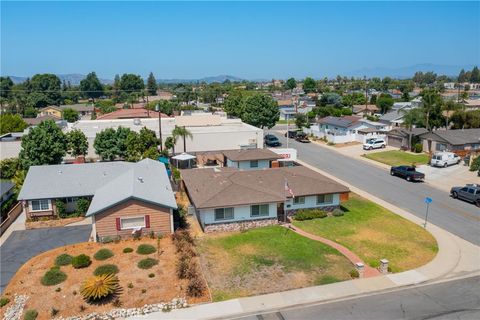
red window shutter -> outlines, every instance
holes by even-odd
[[[119,231],[121,230],[121,224],[120,219],[118,216],[116,219],[116,230]]]
[[[146,228],[150,228],[150,217],[149,215],[145,215],[145,226]]]

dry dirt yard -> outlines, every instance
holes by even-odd
[[[20,268],[5,289],[4,296],[9,297],[11,302],[2,308],[0,315],[3,319],[3,313],[12,303],[14,294],[24,294],[30,296],[24,310],[35,309],[39,312],[38,319],[52,319],[52,308],[59,310],[55,317],[62,317],[85,314],[94,312],[101,313],[119,307],[112,304],[113,298],[102,304],[92,304],[84,301],[80,293],[80,287],[83,280],[93,275],[94,270],[100,265],[113,264],[117,266],[119,270],[118,276],[121,289],[117,296],[121,302],[121,308],[127,308],[140,307],[147,304],[171,301],[173,298],[186,297],[188,303],[192,304],[209,301],[208,292],[198,298],[187,298],[185,291],[188,280],[179,280],[176,275],[175,268],[177,256],[174,244],[170,237],[163,237],[159,243],[160,253],[156,252],[146,255],[137,254],[136,249],[141,244],[149,244],[158,249],[157,239],[143,238],[139,240],[124,240],[117,243],[100,244],[91,242],[72,245],[59,248],[46,252],[31,259]],[[64,253],[74,256],[84,254],[89,255],[92,261],[90,266],[80,269],[75,269],[70,265],[60,267],[61,270],[67,274],[67,279],[58,285],[48,286],[41,285],[41,279],[45,272],[54,265],[56,257]],[[97,261],[93,256],[101,248],[110,249],[115,255],[103,261]],[[136,265],[141,259],[150,258],[159,260],[158,264],[149,269],[141,269]],[[133,248],[133,252],[127,253],[122,252],[125,247]],[[155,277],[148,277],[152,272]]]

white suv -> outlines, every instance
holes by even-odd
[[[364,150],[369,150],[381,148],[385,148],[386,147],[386,143],[384,139],[371,139],[362,145]]]

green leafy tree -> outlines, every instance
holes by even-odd
[[[242,121],[251,125],[261,128],[267,128],[269,129],[273,127],[279,119],[280,114],[277,102],[273,100],[272,96],[259,93],[254,94],[246,97],[243,101],[242,113],[241,117]]]
[[[291,90],[295,88],[296,88],[297,83],[296,82],[295,78],[291,77],[293,78],[290,78],[286,81],[285,86],[286,89]]]
[[[313,92],[316,90],[316,83],[314,79],[310,77],[306,77],[303,82],[303,90],[308,93]]]
[[[466,111],[460,110],[456,110],[458,111],[455,111],[450,120],[452,124],[452,128],[455,129],[463,129],[476,128],[480,128],[480,110]]]
[[[27,107],[24,111],[24,117],[27,118],[33,118],[37,117],[37,110],[33,107]]]
[[[186,152],[186,138],[188,137],[193,140],[193,136],[189,130],[184,127],[176,126],[175,127],[172,131],[172,137],[174,141],[175,145],[179,137],[183,137],[184,152]]]
[[[121,158],[125,158],[127,155],[127,138],[131,131],[129,128],[122,127],[118,127],[116,131],[117,142],[118,148],[118,156]]]
[[[298,129],[302,129],[304,127],[310,127],[310,125],[309,123],[306,115],[302,113],[297,113],[295,116],[295,124]]]
[[[44,107],[48,105],[60,105],[61,101],[61,81],[56,75],[52,74],[35,74],[30,81],[32,93],[38,93],[36,101],[37,104],[32,106],[39,107]]]
[[[159,141],[156,136],[154,131],[150,130],[145,127],[138,133],[131,131],[128,136],[126,142],[127,145],[126,160],[134,162],[146,157],[154,159],[158,158],[158,152],[157,148]],[[156,153],[153,152],[152,149],[156,151]]]
[[[388,94],[382,93],[377,99],[376,104],[379,109],[380,109],[382,114],[383,114],[389,111],[393,105],[394,103],[394,101],[392,97]]]
[[[63,110],[62,115],[64,120],[71,123],[78,121],[80,116],[79,117],[79,112],[71,108],[67,108]]]
[[[20,152],[19,157],[21,167],[26,170],[32,165],[45,165],[60,164],[67,151],[67,140],[65,135],[52,119],[41,122],[38,126],[30,129],[29,133],[23,136],[21,145],[22,149]]]
[[[460,74],[459,72],[458,79],[457,77],[459,83],[463,83],[469,81],[466,78],[465,70],[463,69],[461,69]]]
[[[445,126],[448,131],[450,120],[451,113],[462,108],[463,107],[459,104],[458,104],[451,100],[449,100],[443,103],[442,110],[444,111],[445,117]]]
[[[11,91],[14,85],[14,84],[10,77],[0,77],[0,97],[3,98],[8,99],[12,97],[12,93]]]
[[[69,153],[74,157],[76,157],[82,155],[86,155],[88,150],[88,141],[85,135],[81,130],[77,129],[76,129],[67,133],[67,141],[68,153]]]
[[[20,115],[16,114],[15,115],[11,114],[3,113],[5,114],[0,114],[0,134],[4,134],[14,132],[22,132],[28,126],[25,122]]]
[[[322,94],[322,95],[319,101],[320,105],[323,106],[332,105],[336,107],[340,107],[342,103],[342,98],[338,93],[332,92],[327,92],[329,93]]]
[[[6,158],[8,159],[1,160],[0,163],[0,177],[3,179],[12,179],[14,176],[17,170],[20,168],[19,163],[19,159],[17,158]]]
[[[172,150],[172,153],[175,154],[175,142],[173,137],[172,136],[165,138],[165,149],[168,150]]]
[[[378,95],[375,94],[371,95],[370,100],[370,104],[376,105],[377,100],[377,96]]]
[[[480,81],[480,72],[478,67],[476,66],[472,69],[470,77],[470,82],[475,83],[479,83]]]
[[[157,83],[155,78],[152,72],[151,71],[147,80],[147,91],[149,95],[153,95],[152,96],[157,94]]]
[[[431,131],[432,127],[439,127],[443,125],[443,117],[441,113],[442,105],[442,99],[436,90],[432,89],[427,89],[422,91],[421,95],[422,97],[422,110],[425,116],[425,125],[427,130]]]
[[[235,117],[241,118],[243,112],[242,108],[243,108],[243,97],[242,93],[238,92],[233,92],[235,93],[232,93],[225,99],[223,107],[225,112],[229,115]]]
[[[144,89],[144,82],[142,78],[138,75],[132,74],[123,74],[119,81],[119,86],[120,90],[124,91],[128,94],[135,92],[139,93],[140,92]]]
[[[119,148],[117,141],[117,137],[116,130],[112,128],[107,128],[98,133],[97,134],[94,141],[94,148],[96,152],[103,160],[107,160],[112,161],[118,156],[119,152],[118,148]]]
[[[86,78],[80,81],[80,89],[85,97],[92,99],[94,102],[96,98],[97,98],[101,97],[104,93],[104,88],[102,84],[98,78],[95,72],[90,72],[86,77]]]

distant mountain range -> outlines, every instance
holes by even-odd
[[[83,80],[86,76],[87,75],[79,74],[57,74],[61,81],[66,81],[66,82],[70,81],[71,85],[79,85],[81,80]],[[9,76],[11,79],[15,84],[23,82],[27,79],[27,77],[11,76]],[[112,84],[114,80],[108,79],[104,79],[100,78],[99,80],[104,84]]]
[[[438,75],[457,76],[462,68],[466,70],[471,70],[473,67],[473,65],[448,65],[426,64],[418,64],[416,65],[408,66],[404,67],[392,68],[376,67],[378,68],[365,68],[356,70],[346,75],[350,76],[359,77],[367,76],[368,77],[384,77],[388,76],[394,78],[409,78],[414,76],[415,72],[420,71],[425,72],[432,71]]]

